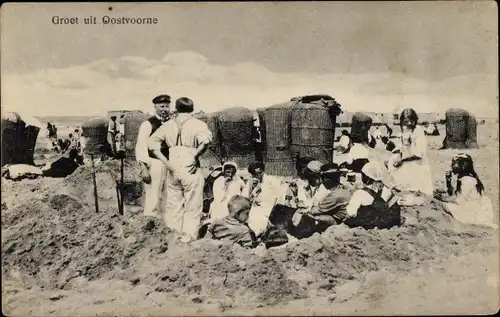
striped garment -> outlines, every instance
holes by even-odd
[[[255,247],[257,243],[255,235],[251,229],[247,225],[240,222],[236,219],[229,216],[222,219],[215,220],[212,224],[209,225],[206,237],[212,239],[221,240],[232,241],[239,244],[244,247],[248,247],[250,248]]]

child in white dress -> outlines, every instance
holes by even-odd
[[[431,198],[433,194],[433,184],[431,174],[431,169],[427,157],[427,140],[423,128],[418,125],[418,117],[416,113],[413,109],[404,109],[400,118],[401,137],[400,135],[400,146],[395,149],[387,165],[395,189],[402,192],[404,199],[401,203],[405,205],[420,205]]]
[[[491,227],[498,228],[497,221],[491,201],[484,193],[484,187],[473,167],[473,161],[470,155],[461,153],[454,157],[451,164],[451,171],[447,172],[446,177],[446,181],[449,195],[454,196],[445,203],[445,207],[453,216],[457,220],[464,223],[485,225]],[[457,183],[455,189],[451,183],[453,173],[457,176]]]

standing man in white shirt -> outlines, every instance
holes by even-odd
[[[136,159],[139,163],[141,168],[141,173],[145,192],[144,215],[151,216],[155,216],[156,214],[164,204],[162,203],[166,196],[165,178],[167,173],[166,168],[162,161],[155,156],[153,152],[148,149],[148,143],[150,136],[156,132],[163,124],[169,120],[171,98],[167,95],[159,95],[152,100],[155,110],[155,114],[147,120],[142,123],[139,129],[135,151]],[[168,158],[168,148],[165,144],[160,144],[161,153]]]
[[[167,173],[166,183],[168,200],[166,204],[164,220],[167,226],[182,233],[184,242],[196,239],[201,222],[203,202],[204,176],[200,168],[199,159],[209,146],[212,141],[212,134],[206,123],[193,117],[194,105],[191,99],[183,97],[176,100],[176,117],[168,121],[151,136],[149,142],[149,149],[166,165]],[[167,144],[169,152],[167,157],[160,149],[163,143]]]

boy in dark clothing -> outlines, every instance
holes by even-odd
[[[251,204],[249,199],[241,195],[235,195],[228,201],[229,216],[222,219],[218,219],[209,225],[205,238],[230,241],[240,244],[243,247],[252,248],[257,246],[256,236],[246,223],[248,221]]]

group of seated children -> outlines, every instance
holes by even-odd
[[[252,163],[249,168],[251,179],[244,185],[239,178],[235,178],[236,167],[234,163],[225,164],[222,176],[214,182],[214,203],[211,207],[205,237],[214,239],[229,240],[247,247],[253,247],[274,228],[269,221],[270,213],[280,200],[284,206],[295,209],[291,226],[300,231],[303,217],[310,219],[314,225],[313,232],[323,232],[330,226],[343,223],[351,227],[376,228],[388,228],[401,225],[400,209],[397,203],[397,197],[382,183],[380,166],[372,161],[363,166],[361,173],[364,186],[352,194],[341,184],[342,172],[336,163],[322,164],[312,158],[302,158],[297,163],[297,170],[300,180],[290,184],[282,200],[279,199],[278,187],[270,181],[272,177],[265,174],[264,165],[260,163]],[[309,229],[311,221],[307,221]]]
[[[391,188],[384,184],[382,175],[383,171],[379,163],[369,161],[362,166],[360,171],[362,186],[351,193],[343,184],[341,167],[334,163],[323,164],[309,157],[298,159],[296,166],[300,180],[290,183],[280,204],[295,209],[291,226],[300,227],[302,218],[306,217],[314,223],[313,232],[323,232],[332,225],[344,224],[350,227],[361,227],[367,229],[380,228],[389,228],[402,225],[401,208],[398,203],[399,197]],[[260,163],[252,163],[248,169],[252,177],[246,184],[239,178],[235,177],[237,168],[234,163],[225,163],[222,176],[214,184],[214,203],[210,210],[210,219],[205,237],[220,240],[228,240],[246,247],[255,247],[274,227],[269,221],[270,214],[279,199],[276,185],[269,181],[273,178],[265,174],[264,165]],[[452,171],[448,172],[446,178],[450,198],[443,198],[445,210],[452,214],[460,222],[486,225],[496,228],[492,203],[484,193],[484,187],[474,169],[472,159],[469,155],[460,154],[452,160]],[[457,182],[455,189],[451,184],[452,173],[457,176]]]

